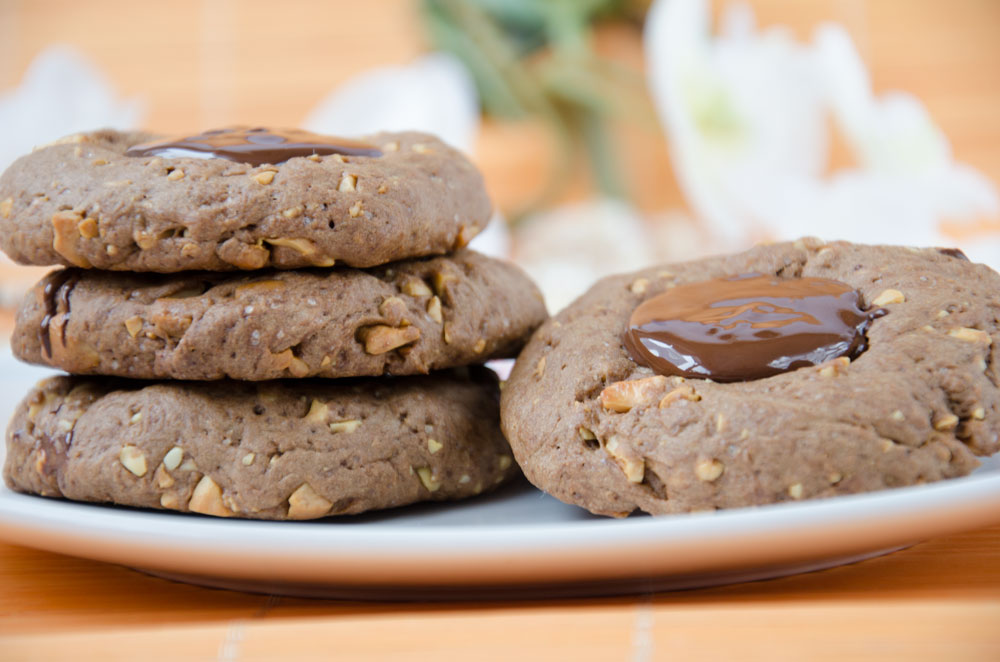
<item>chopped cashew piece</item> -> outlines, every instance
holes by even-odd
[[[163,459],[163,464],[167,469],[172,471],[180,466],[183,456],[183,449],[178,446],[174,446],[166,453]]]
[[[416,297],[430,296],[432,292],[429,286],[420,278],[412,277],[407,280],[402,286],[401,291],[405,294]]]
[[[72,211],[61,211],[54,214],[51,218],[51,223],[53,227],[53,239],[52,246],[54,251],[66,259],[75,266],[83,268],[91,268],[91,263],[77,251],[77,241],[79,237],[78,225],[83,219],[81,215]]]
[[[124,325],[127,331],[132,338],[135,338],[138,333],[142,328],[143,324],[142,318],[138,316],[134,316],[124,321]]]
[[[443,322],[442,305],[438,296],[432,296],[428,302],[426,307],[426,311],[429,317],[439,324]]]
[[[698,461],[695,465],[695,473],[699,480],[706,482],[713,482],[719,478],[724,472],[725,467],[723,463],[716,459],[706,459]]]
[[[701,396],[689,385],[681,385],[668,393],[659,401],[658,408],[663,409],[680,400],[684,400],[696,402],[701,400]]]
[[[309,411],[305,416],[305,420],[315,423],[321,423],[325,422],[329,412],[328,406],[316,399],[313,399]]]
[[[958,327],[949,331],[948,335],[957,339],[968,342],[979,343],[990,345],[993,341],[987,332],[973,328],[963,327]]]
[[[230,517],[234,513],[223,504],[221,488],[211,477],[204,475],[196,486],[188,503],[188,508],[194,512],[222,517]]]
[[[314,255],[317,251],[313,241],[305,238],[296,238],[279,237],[263,239],[263,241],[273,246],[278,246],[291,248],[305,256],[309,256]]]
[[[956,428],[959,422],[958,416],[952,414],[948,414],[934,421],[933,426],[935,430],[942,431],[951,430]]]
[[[310,371],[310,369],[307,363],[301,359],[293,356],[289,364],[288,368],[293,377],[302,378],[308,375]]]
[[[97,237],[99,234],[98,224],[96,219],[88,217],[81,221],[78,225],[78,231],[83,238],[90,239]]]
[[[887,289],[882,292],[872,301],[872,305],[877,306],[881,306],[905,302],[905,296],[899,290],[891,289]]]
[[[357,184],[357,179],[356,175],[344,173],[342,176],[338,186],[338,191],[343,192],[355,192]]]
[[[440,481],[433,476],[432,471],[429,467],[418,467],[416,472],[422,484],[428,491],[433,492],[439,489],[441,485]]]
[[[147,471],[147,465],[145,455],[138,447],[129,444],[122,447],[119,456],[119,461],[126,469],[137,477],[141,477],[145,475]]]
[[[841,356],[826,362],[817,367],[820,377],[829,378],[845,374],[850,364],[850,358]]]
[[[398,328],[385,325],[373,325],[359,330],[359,338],[363,343],[368,354],[379,355],[416,341],[420,336],[420,331],[418,327],[412,326]]]
[[[168,488],[173,486],[175,482],[172,476],[162,464],[156,470],[154,475],[158,487],[162,489]]]
[[[319,495],[308,483],[304,483],[289,496],[288,517],[292,519],[309,519],[319,517],[328,512],[332,506],[332,502]]]
[[[352,419],[354,420],[349,420],[333,422],[329,424],[330,430],[335,433],[350,433],[355,431],[362,423],[360,420]]]
[[[606,409],[620,413],[627,412],[633,408],[650,404],[667,384],[667,379],[662,376],[656,376],[637,380],[616,382],[603,389],[600,395],[601,404]]]
[[[608,440],[605,446],[606,452],[614,458],[619,467],[623,472],[629,482],[636,483],[640,483],[644,480],[645,464],[644,460],[632,456],[621,451],[620,445],[616,437],[612,436]]]

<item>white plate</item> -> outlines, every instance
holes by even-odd
[[[31,547],[140,568],[150,573],[209,585],[255,591],[354,598],[414,599],[618,593],[692,587],[785,575],[857,560],[933,537],[1000,523],[1000,458],[992,459],[970,477],[934,484],[861,495],[745,509],[656,518],[642,516],[616,520],[593,517],[522,484],[464,504],[415,506],[385,513],[312,522],[255,522],[82,504],[23,495],[0,488],[0,539]],[[4,421],[33,382],[48,372],[15,364],[7,351],[0,355],[0,414]]]

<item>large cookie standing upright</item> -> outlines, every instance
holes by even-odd
[[[521,354],[502,395],[502,425],[525,475],[537,486],[559,498],[601,514],[622,516],[638,509],[657,514],[754,505],[912,485],[966,474],[979,464],[974,456],[992,454],[1000,448],[1000,395],[996,348],[1000,335],[1000,276],[986,266],[973,264],[955,250],[867,246],[806,240],[758,247],[741,254],[655,268],[602,280],[579,300],[543,325]],[[776,361],[749,377],[721,373],[714,379],[693,377],[701,365],[725,366],[757,355],[727,356],[726,340],[703,338],[700,347],[711,349],[710,361],[675,351],[672,358],[688,372],[657,374],[626,347],[632,316],[640,304],[659,301],[672,289],[754,274],[780,285],[796,287],[812,278],[838,282],[856,295],[859,342],[841,347],[845,355],[805,352],[788,366]],[[762,314],[770,320],[806,315],[801,311],[770,306]],[[644,345],[670,355],[670,348],[655,338]],[[755,340],[768,340],[776,333],[762,325]],[[649,326],[662,332],[664,324]]]
[[[173,142],[152,142],[154,135],[106,130],[76,135],[40,148],[16,161],[0,178],[0,246],[13,259],[24,264],[73,266],[108,270],[169,272],[347,265],[362,268],[410,257],[447,253],[468,243],[487,223],[492,209],[479,172],[463,155],[432,136],[416,133],[380,133],[362,143],[295,131],[273,132],[262,129],[216,131]],[[226,158],[204,158],[207,148]],[[262,142],[278,137],[284,143]]]

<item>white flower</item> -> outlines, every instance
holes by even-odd
[[[493,257],[504,258],[510,256],[511,244],[511,238],[505,218],[497,211],[493,215],[487,227],[469,243],[468,248]]]
[[[70,134],[104,127],[126,129],[136,127],[141,117],[141,106],[137,100],[119,101],[105,77],[81,55],[67,47],[55,46],[45,50],[32,61],[19,87],[0,95],[0,124],[4,129],[0,136],[0,170],[4,169],[14,160],[38,145],[47,143]]]
[[[766,219],[756,219],[745,212],[742,188],[775,187],[774,182],[797,176],[815,177],[823,170],[827,145],[822,107],[824,95],[808,50],[798,45],[786,31],[775,29],[756,35],[750,10],[740,5],[725,15],[724,36],[712,41],[708,3],[698,0],[662,0],[653,4],[646,19],[645,41],[649,87],[666,130],[677,177],[691,206],[723,236],[752,236],[766,229]]]
[[[341,85],[320,103],[305,120],[303,127],[314,132],[352,136],[384,131],[416,130],[434,134],[451,145],[467,153],[472,152],[479,129],[479,107],[475,84],[462,63],[452,56],[442,53],[436,53],[419,58],[408,66],[379,68],[361,74]]]
[[[309,115],[303,128],[320,133],[354,136],[384,131],[421,131],[435,135],[454,147],[468,154],[473,152],[480,127],[480,113],[474,81],[463,64],[456,57],[443,53],[434,53],[417,59],[408,66],[378,68],[363,73],[344,83],[326,97]],[[485,230],[472,240],[470,247],[491,256],[504,257],[510,253],[510,238],[505,219],[496,212]]]
[[[899,92],[874,96],[868,74],[847,33],[840,26],[826,25],[818,29],[813,44],[798,44],[779,27],[757,33],[751,11],[741,4],[728,11],[721,36],[710,35],[708,3],[703,0],[657,0],[648,15],[645,39],[650,87],[668,135],[675,172],[690,204],[718,235],[746,243],[758,237],[790,238],[806,234],[876,243],[960,245],[974,258],[1000,265],[1000,237],[964,243],[944,233],[944,222],[964,221],[967,225],[1000,214],[1000,203],[994,188],[979,172],[953,161],[948,141],[916,98]],[[859,166],[827,175],[828,114],[833,116]]]

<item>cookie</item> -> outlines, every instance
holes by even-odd
[[[193,270],[219,271],[342,265],[368,267],[400,259],[444,253],[462,247],[487,223],[492,210],[480,174],[464,156],[432,136],[416,133],[380,133],[361,143],[300,132],[257,129],[217,132],[157,146],[152,135],[105,130],[71,136],[21,157],[0,178],[0,248],[21,264],[74,266],[107,270],[170,272]],[[213,151],[191,149],[198,145],[212,147]],[[212,140],[228,138],[216,147]]]
[[[27,362],[49,365],[77,374],[99,374],[148,379],[212,380],[226,378],[249,380],[315,376],[335,377],[414,374],[515,355],[547,314],[539,291],[517,266],[464,249],[450,256],[410,260],[370,270],[342,269],[255,272],[252,276],[201,272],[171,275],[118,273],[68,269],[51,272],[23,299],[11,345],[16,356]]]
[[[307,380],[256,383],[145,382],[81,377],[57,377],[41,382],[19,406],[7,432],[6,483],[12,490],[75,500],[255,519],[309,519],[399,506],[420,501],[462,499],[490,490],[518,473],[498,426],[497,381],[489,370],[479,368],[429,376],[338,382]]]
[[[529,480],[546,492],[599,514],[623,516],[638,509],[656,514],[738,507],[861,492],[917,484],[968,474],[978,463],[975,456],[996,453],[1000,431],[1000,396],[996,349],[1000,336],[1000,276],[986,266],[969,263],[959,251],[829,243],[809,239],[754,248],[746,253],[660,267],[606,279],[541,327],[520,355],[502,395],[502,425],[516,457]],[[825,327],[828,310],[809,313],[777,299],[723,302],[738,323],[718,323],[713,338],[692,336],[690,320],[722,317],[710,297],[677,320],[648,321],[639,306],[682,306],[694,289],[732,285],[734,278],[762,278],[784,286],[811,288],[819,281],[826,296],[835,289],[829,282],[847,284],[836,296],[856,297],[856,311],[843,316],[843,337]],[[798,346],[778,373],[724,374],[730,364],[747,360],[746,370],[760,368],[774,341],[787,348],[809,335],[780,338],[783,327],[815,328],[814,348],[840,346],[839,354]],[[663,362],[638,355],[635,345],[642,345]],[[852,348],[845,338],[861,333],[861,341]]]

